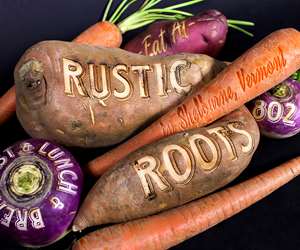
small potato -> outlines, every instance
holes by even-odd
[[[148,57],[131,53],[118,49],[110,49],[57,41],[48,41],[39,43],[26,51],[15,68],[15,78],[17,97],[17,116],[25,130],[33,137],[49,139],[68,146],[91,147],[107,146],[121,142],[138,129],[142,128],[166,112],[173,106],[178,104],[195,89],[211,80],[224,68],[225,64],[205,55],[182,54],[168,57]]]
[[[259,128],[247,108],[243,107],[205,128],[199,128],[171,136],[137,150],[128,156],[125,160],[121,161],[100,178],[85,199],[74,222],[74,229],[81,230],[87,227],[95,225],[125,221],[157,213],[181,205],[205,195],[226,185],[238,176],[248,165],[259,143]]]

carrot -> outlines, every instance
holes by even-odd
[[[202,0],[192,0],[184,3],[171,6],[162,9],[160,8],[153,8],[161,1],[153,0],[144,0],[143,3],[138,10],[127,17],[118,23],[117,22],[125,11],[137,0],[122,0],[119,5],[108,20],[108,16],[111,6],[114,0],[108,0],[107,6],[104,13],[102,20],[91,26],[73,41],[81,43],[87,43],[91,45],[118,48],[122,42],[122,35],[128,31],[136,29],[152,23],[157,20],[161,19],[166,20],[180,20],[192,15],[191,13],[177,10],[177,9],[204,1]]]
[[[300,156],[277,167],[244,182],[185,205],[156,215],[132,221],[122,224],[117,224],[91,233],[77,241],[73,247],[73,250],[85,250],[116,249],[120,250],[131,249],[143,249],[152,250],[167,249],[210,228],[215,225],[234,215],[265,197],[300,174]]]
[[[152,23],[157,20],[161,19],[168,20],[180,20],[188,16],[192,16],[192,13],[177,10],[177,9],[201,2],[204,0],[193,0],[180,4],[167,7],[163,9],[159,8],[153,8],[161,1],[153,0],[145,0],[138,10],[117,24],[115,24],[130,5],[131,5],[138,0],[122,0],[118,7],[112,15],[109,20],[106,20],[111,6],[114,0],[108,0],[107,6],[101,21],[89,27],[73,40],[74,42],[98,46],[117,48],[122,44],[122,35],[128,31],[136,29]],[[0,98],[1,107],[0,108],[0,125],[7,121],[16,111],[16,97],[15,88],[13,85],[4,96]]]
[[[204,126],[229,113],[259,95],[263,93],[288,77],[300,68],[300,32],[294,29],[290,28],[276,31],[271,34],[247,51],[213,79],[210,83],[200,88],[193,94],[186,98],[183,103],[171,110],[139,134],[107,153],[99,157],[88,163],[88,171],[95,176],[99,176],[104,172],[130,153],[145,145],[172,134],[197,127]]]
[[[15,86],[12,86],[0,99],[0,125],[2,124],[15,114],[16,106],[16,99]]]
[[[83,32],[73,40],[74,42],[86,44],[95,45],[95,46],[100,45],[104,47],[116,48],[120,47],[120,46],[122,42],[122,36],[121,32],[117,26],[109,22],[103,21],[104,22],[99,22],[93,25]]]

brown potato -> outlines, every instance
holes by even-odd
[[[69,146],[94,147],[111,145],[121,142],[135,131],[156,119],[172,107],[178,104],[198,86],[208,82],[225,67],[225,64],[205,55],[184,54],[166,57],[148,57],[131,53],[118,49],[110,49],[57,41],[47,41],[39,43],[26,51],[15,68],[15,78],[17,97],[17,115],[24,129],[33,137],[49,139]]]
[[[247,108],[243,107],[205,128],[199,128],[171,136],[137,150],[102,176],[95,185],[85,199],[74,222],[74,230],[82,230],[87,227],[95,225],[125,221],[145,216],[178,206],[205,195],[229,183],[241,173],[248,165],[259,142],[259,131],[255,121]]]

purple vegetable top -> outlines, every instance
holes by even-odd
[[[0,157],[0,233],[5,233],[12,237],[21,244],[27,246],[38,247],[50,244],[62,237],[70,227],[79,206],[80,196],[83,183],[83,177],[80,167],[70,153],[61,147],[44,140],[35,139],[32,139],[17,143],[3,151]]]
[[[213,9],[211,10],[207,10],[196,15],[181,21],[162,21],[153,23],[142,33],[125,45],[124,49],[136,53],[153,56],[154,55],[171,55],[183,52],[192,53],[200,53],[212,56],[216,56],[225,43],[228,30],[227,19],[222,13]]]
[[[285,138],[290,137],[296,134],[300,131],[300,82],[297,81],[291,78],[289,78],[269,91],[256,98],[250,105],[250,109],[260,128],[261,133],[269,137],[276,138]]]

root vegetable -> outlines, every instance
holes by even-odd
[[[167,57],[147,57],[131,53],[118,49],[112,49],[55,41],[41,42],[26,51],[15,68],[15,81],[17,89],[17,116],[25,130],[33,137],[48,139],[70,146],[89,147],[95,147],[112,145],[120,142],[137,130],[165,113],[173,106],[178,104],[195,89],[213,79],[226,65],[206,55],[183,54]]]
[[[0,125],[4,123],[15,114],[16,106],[16,101],[15,86],[13,86],[2,96],[0,98]]]
[[[269,137],[274,138],[285,138],[290,137],[296,134],[300,131],[300,82],[290,77],[269,91],[263,94],[252,101],[249,107],[260,128],[261,133]]]
[[[199,128],[171,136],[155,143],[142,148],[128,156],[124,161],[120,161],[111,171],[101,177],[86,197],[73,223],[74,230],[82,230],[90,226],[125,221],[146,216],[181,205],[207,194],[227,184],[239,175],[248,165],[259,142],[259,132],[256,122],[247,109],[244,107],[205,128]]]
[[[212,9],[210,10],[206,10],[194,16],[186,18],[180,21],[162,21],[151,24],[146,30],[130,41],[125,45],[124,49],[136,53],[153,56],[158,55],[171,55],[181,53],[194,53],[205,54],[213,57],[217,55],[224,45],[226,40],[228,30],[228,26],[233,27],[238,24],[251,26],[255,23],[245,21],[235,20],[227,20],[223,14],[217,10]],[[252,35],[252,34],[243,30],[247,35]]]
[[[19,142],[8,148],[1,153],[0,178],[0,234],[12,238],[22,245],[29,247],[40,247],[51,244],[63,237],[69,230],[78,209],[83,179],[81,168],[69,152],[59,146],[43,140],[32,139]]]
[[[126,23],[117,25],[115,24],[119,19],[122,13],[124,13],[130,5],[134,3],[137,0],[123,0],[108,21],[108,14],[113,0],[109,0],[105,12],[101,21],[89,27],[74,39],[73,41],[80,44],[88,44],[96,46],[100,46],[114,48],[120,47],[122,40],[122,34],[130,30],[142,27],[159,19],[177,20],[187,16],[192,16],[192,14],[187,12],[176,10],[180,8],[201,2],[204,0],[194,0],[168,7],[169,9],[153,9],[158,2],[153,0],[144,2],[140,9],[123,20]],[[16,101],[15,86],[13,86],[0,99],[0,125],[8,120],[12,116],[13,116],[16,110]]]

